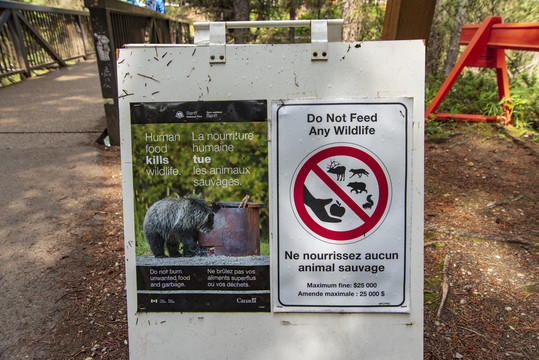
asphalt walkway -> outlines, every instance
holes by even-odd
[[[54,330],[55,322],[63,318],[63,298],[66,292],[65,282],[76,278],[77,274],[70,269],[87,266],[83,244],[78,241],[78,235],[90,228],[90,222],[100,207],[100,199],[95,190],[104,182],[99,168],[103,149],[95,141],[106,127],[97,66],[95,61],[88,61],[0,89],[0,249],[0,281],[2,292],[0,296],[0,359],[48,358],[46,337]]]

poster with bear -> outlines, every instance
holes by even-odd
[[[269,266],[267,102],[263,100],[244,101],[172,102],[143,102],[130,104],[137,287],[137,312],[270,312]]]

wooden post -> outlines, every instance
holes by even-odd
[[[388,0],[386,10],[382,34],[382,40],[424,39],[427,45],[432,23],[436,0]]]

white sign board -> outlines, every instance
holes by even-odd
[[[369,311],[400,312],[409,310],[409,267],[410,209],[409,204],[411,144],[408,137],[411,127],[413,99],[394,99],[346,100],[336,101],[290,101],[274,103],[274,150],[277,169],[276,209],[277,259],[277,288],[274,294],[274,311]]]
[[[422,358],[423,326],[423,174],[424,48],[423,41],[388,41],[382,42],[348,43],[328,42],[323,51],[324,60],[313,59],[313,44],[253,45],[223,45],[216,50],[225,50],[222,62],[212,61],[212,46],[180,45],[129,45],[118,53],[118,79],[124,201],[124,223],[130,359],[403,359]],[[182,184],[198,185],[214,180],[196,169],[237,166],[255,169],[251,164],[229,165],[215,154],[193,159],[198,133],[204,134],[203,146],[220,145],[207,135],[214,129],[209,121],[196,130],[196,123],[135,123],[132,110],[135,104],[189,106],[184,115],[199,102],[204,108],[215,103],[248,103],[252,101],[267,103],[265,121],[259,123],[267,125],[269,240],[269,298],[273,302],[263,311],[242,311],[253,304],[238,303],[239,313],[226,302],[220,311],[194,306],[192,292],[209,292],[211,299],[226,298],[192,280],[196,276],[212,282],[230,282],[224,278],[215,280],[209,270],[222,277],[237,264],[205,264],[206,274],[182,272],[184,287],[169,291],[171,297],[157,299],[159,307],[139,309],[141,294],[136,268],[146,265],[136,247],[145,240],[137,229],[143,217],[134,193],[142,194],[139,170],[148,165],[146,145],[150,143],[146,128],[171,127],[158,135],[179,134],[188,155],[172,150],[172,143],[155,144],[167,147],[167,155],[153,154],[170,160],[183,176],[192,172],[193,182],[173,178],[168,186],[172,191]],[[239,150],[240,145],[227,140],[222,145],[235,145],[233,154],[260,157],[257,150]],[[179,257],[180,265],[162,265],[156,270],[187,270],[184,257]],[[299,271],[299,266],[314,266],[335,266],[335,271]],[[306,283],[347,285],[341,289],[307,287]],[[299,297],[296,292],[315,292],[323,288],[324,296]],[[354,296],[325,296],[325,292],[353,292]],[[231,122],[219,134],[237,131]],[[304,187],[310,191],[312,203],[300,190],[295,192]],[[321,209],[314,202],[332,200]],[[186,306],[168,306],[169,299]],[[339,166],[347,167],[344,182]],[[176,160],[185,155],[191,157],[184,162]],[[194,266],[199,266],[200,259],[193,256]],[[313,308],[326,314],[310,312],[305,308]],[[246,278],[233,284],[251,283]],[[350,271],[339,271],[340,267],[350,266]],[[368,253],[378,260],[365,260]],[[146,165],[133,163],[144,158]],[[328,115],[334,119],[335,123],[327,123]],[[367,290],[367,297],[355,295]]]

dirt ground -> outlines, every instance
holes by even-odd
[[[519,137],[506,129],[492,125],[450,124],[443,125],[439,134],[425,142],[425,330],[424,337],[425,359],[539,359],[539,270],[538,266],[539,210],[538,201],[539,197],[538,146],[529,133]],[[441,301],[444,276],[447,284],[448,295],[439,317],[437,316]]]
[[[65,295],[68,305],[64,314],[51,335],[51,359],[128,359],[128,350],[126,304],[122,204],[120,149],[116,147],[101,147],[103,152],[101,177],[103,182],[102,190],[99,195],[102,201],[102,210],[95,213],[93,219],[81,219],[79,226],[85,229],[78,234],[78,242],[87,244],[86,256],[92,259],[82,270],[81,276],[66,284],[67,291]],[[84,227],[90,221],[91,227]]]
[[[539,278],[538,223],[539,206],[538,145],[529,133],[519,136],[498,126],[446,123],[429,135],[425,143],[425,301],[424,359],[539,359]],[[93,258],[92,264],[76,270],[82,274],[68,282],[63,300],[68,303],[65,313],[50,332],[48,343],[52,359],[128,359],[124,279],[120,153],[118,148],[103,148],[103,175],[102,210],[96,213],[88,228],[88,219],[81,219],[79,240],[87,244],[85,251]],[[446,300],[441,308],[444,286],[447,290]]]

